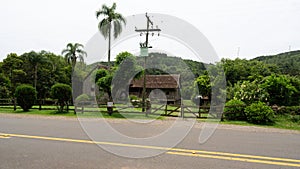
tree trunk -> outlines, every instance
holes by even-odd
[[[37,86],[37,73],[38,65],[35,65],[34,70],[34,74],[35,72],[34,77],[34,87],[36,90]]]
[[[108,42],[109,40],[108,45],[108,66],[110,70],[110,62],[111,48],[111,22],[109,22],[109,32],[108,39],[109,37]]]
[[[75,70],[76,62],[76,56],[74,53],[72,60],[71,58],[72,66],[71,64],[72,68],[72,71],[71,74],[72,72],[71,76],[72,76]]]

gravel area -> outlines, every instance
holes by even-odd
[[[230,124],[218,124],[217,129],[231,130],[235,130],[249,132],[272,132],[277,133],[296,134],[300,134],[300,131],[296,130],[281,129],[269,127],[251,126],[236,125]],[[148,125],[172,125],[172,123],[177,119],[173,117],[165,117],[165,119],[163,120],[136,120],[116,119],[101,119],[83,118],[80,119],[84,120],[92,120],[90,121],[97,120],[105,120],[109,122],[110,123],[130,123],[134,122],[139,123],[144,123]],[[0,113],[0,118],[24,118],[47,119],[64,120],[79,121],[77,117],[72,117],[62,116],[56,115],[58,116],[37,115],[25,114],[18,114],[4,113]],[[204,126],[205,122],[199,122],[197,121],[194,125],[195,128],[199,128],[200,129]],[[189,120],[184,120],[187,121]]]

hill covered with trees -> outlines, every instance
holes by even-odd
[[[282,53],[275,55],[266,56],[262,56],[252,59],[255,60],[260,61],[269,64],[273,64],[277,66],[278,66],[279,70],[282,74],[288,74],[292,76],[300,76],[300,50],[296,50],[298,51],[294,51]]]

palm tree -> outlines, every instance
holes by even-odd
[[[82,48],[84,47],[83,45],[78,43],[72,44],[73,43],[68,43],[66,49],[65,48],[62,52],[62,55],[64,55],[66,60],[69,62],[67,63],[71,63],[72,67],[72,73],[73,75],[74,71],[77,60],[78,59],[79,59],[81,63],[82,62],[84,61],[84,56],[88,55],[87,54]]]
[[[113,25],[113,32],[115,40],[121,33],[122,31],[122,22],[125,26],[126,25],[126,21],[124,17],[119,13],[115,12],[116,8],[116,3],[112,3],[114,4],[110,7],[109,7],[104,4],[100,10],[96,11],[96,16],[98,20],[99,16],[103,15],[105,17],[99,22],[98,27],[100,33],[104,36],[105,40],[108,36],[108,65],[110,68],[110,64],[111,44],[111,29]]]

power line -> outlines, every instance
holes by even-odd
[[[153,29],[153,23],[147,13],[145,15],[147,20],[146,27],[146,29],[137,29],[135,26],[135,31],[140,33],[141,37],[143,34],[144,33],[146,33],[146,41],[144,43],[140,43],[141,53],[141,55],[145,56],[144,57],[144,76],[143,83],[142,100],[142,112],[145,112],[145,108],[146,106],[145,102],[146,98],[146,58],[148,55],[148,48],[152,48],[152,46],[149,46],[149,32],[152,32],[152,36],[154,36],[154,32],[158,32],[158,36],[159,36],[159,32],[162,30],[158,28],[158,26],[157,25],[155,29]],[[151,23],[151,27],[150,29],[150,25]],[[142,53],[146,52],[143,54]],[[147,112],[146,115],[147,117]]]

